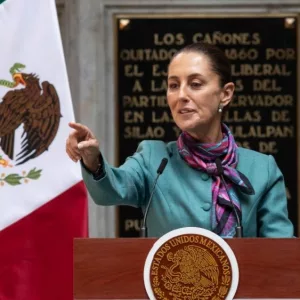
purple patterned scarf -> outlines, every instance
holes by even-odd
[[[224,171],[224,178],[227,184],[228,190],[241,220],[241,209],[239,199],[235,192],[233,185],[240,188],[238,189],[247,194],[254,194],[253,188],[246,176],[237,170],[236,167],[238,163],[237,146],[233,137],[228,127],[222,123],[223,140],[216,144],[206,143],[208,144],[200,143],[186,132],[181,133],[177,141],[178,150],[180,155],[187,163],[191,167],[205,172],[212,176],[213,181],[212,188],[212,198],[214,210],[212,210],[216,213],[212,213],[212,225],[213,231],[221,236],[226,237],[234,236],[235,230],[236,220],[231,203],[225,188],[218,173],[215,162],[216,158],[220,157]]]

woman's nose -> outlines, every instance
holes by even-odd
[[[178,96],[179,100],[187,102],[185,101],[188,101],[187,92],[186,93],[186,88],[185,86],[181,86],[179,90],[179,92]]]

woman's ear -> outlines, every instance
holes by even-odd
[[[223,107],[227,106],[231,101],[232,100],[235,88],[235,84],[233,82],[229,82],[224,85],[222,94],[222,98],[220,102],[220,105],[221,103]]]

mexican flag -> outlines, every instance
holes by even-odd
[[[55,0],[0,0],[0,300],[47,300],[72,299],[73,263],[73,237],[87,237],[87,195],[82,179],[79,165],[71,161],[65,152],[65,143],[70,131],[68,124],[74,117],[55,4]]]

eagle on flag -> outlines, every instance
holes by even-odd
[[[11,90],[6,93],[0,102],[0,147],[5,154],[12,160],[16,161],[17,165],[23,164],[29,160],[37,157],[47,150],[57,134],[61,116],[59,98],[55,87],[47,81],[43,81],[41,84],[38,76],[32,73],[29,74],[21,72],[26,66],[20,63],[16,63],[9,69],[14,81],[0,80],[0,85],[10,88],[15,88],[20,85],[24,86],[23,88]],[[15,131],[21,125],[23,125],[23,129],[21,149],[20,153],[14,154]]]

